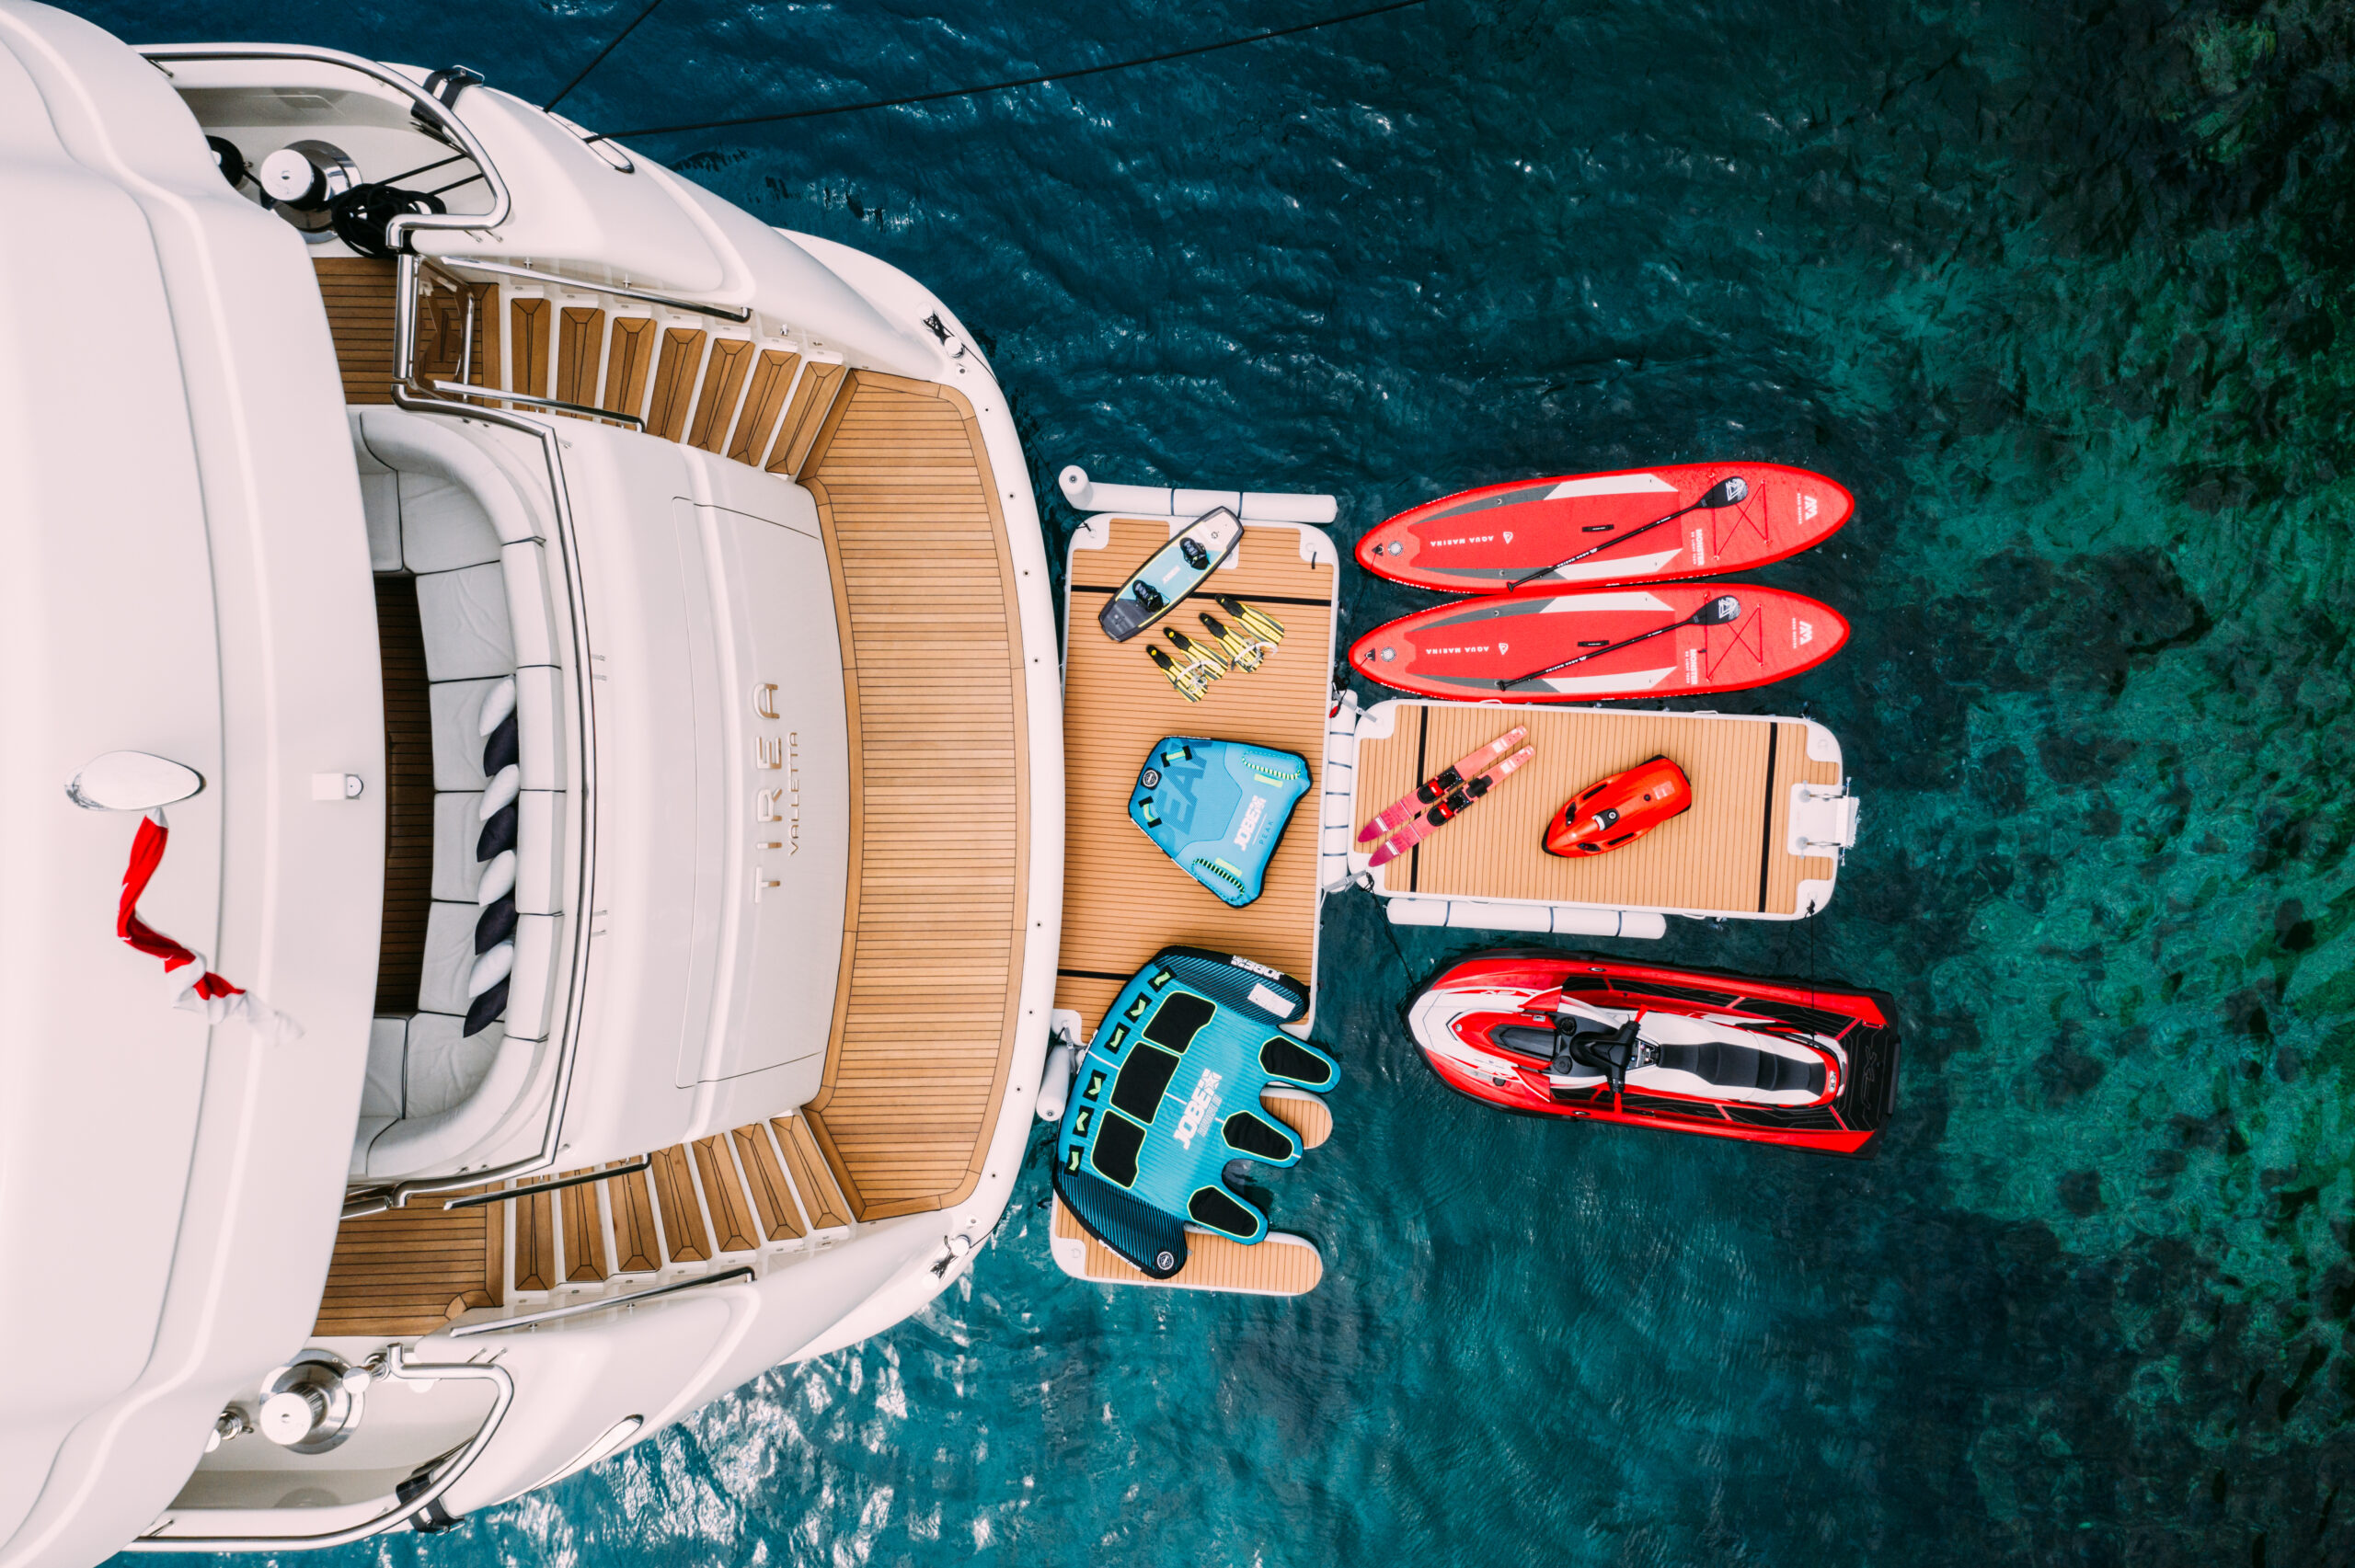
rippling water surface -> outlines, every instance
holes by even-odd
[[[1078,1287],[1046,1260],[1038,1169],[971,1279],[914,1322],[813,1367],[766,1376],[632,1452],[441,1540],[407,1536],[344,1554],[433,1564],[784,1563],[2305,1563],[2355,1555],[2348,1076],[2355,1066],[2348,508],[2355,468],[2347,360],[2351,12],[2316,2],[1436,0],[1401,14],[1063,87],[643,143],[764,218],[874,250],[931,283],[982,338],[1012,397],[1051,530],[1069,530],[1051,475],[1074,460],[1104,478],[1337,492],[1344,538],[1430,495],[1517,475],[1738,455],[1821,467],[1855,490],[1861,512],[1832,547],[1761,574],[1839,605],[1857,637],[1830,666],[1723,706],[1817,715],[1842,736],[1867,815],[1835,903],[1806,928],[1684,926],[1644,953],[1740,969],[1841,975],[1898,993],[1909,1043],[1897,1123],[1871,1164],[1490,1116],[1440,1088],[1396,1024],[1407,991],[1471,944],[1388,928],[1361,894],[1328,911],[1320,1037],[1346,1064],[1334,1141],[1275,1184],[1277,1219],[1325,1247],[1326,1285],[1292,1304]],[[903,93],[1146,53],[1320,15],[1305,2],[797,5],[669,0],[564,106],[609,129]],[[534,98],[573,75],[639,0],[194,4],[86,6],[131,38],[289,38],[430,64],[459,59]],[[1349,570],[1346,638],[1423,600]]]

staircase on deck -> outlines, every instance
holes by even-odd
[[[848,1232],[852,1216],[804,1116],[788,1116],[655,1151],[645,1170],[619,1161],[614,1176],[548,1191],[524,1185],[521,1196],[482,1205],[444,1209],[444,1195],[419,1197],[409,1207],[346,1221],[340,1229],[315,1332],[320,1335],[421,1335],[477,1309],[502,1306],[523,1309],[599,1295],[611,1284],[651,1283],[827,1244]]]

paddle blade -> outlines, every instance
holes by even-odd
[[[1711,626],[1729,624],[1739,619],[1741,613],[1740,601],[1733,595],[1724,595],[1713,599],[1694,613],[1691,624],[1705,626]]]
[[[1694,504],[1697,509],[1718,509],[1743,500],[1749,493],[1749,483],[1738,475],[1722,480],[1705,493]]]

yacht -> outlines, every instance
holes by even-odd
[[[970,331],[921,282],[856,249],[775,228],[641,155],[477,77],[295,45],[131,46],[59,9],[0,0],[6,513],[11,569],[0,578],[6,989],[24,1011],[0,1044],[0,1321],[15,1351],[0,1379],[0,1568],[92,1564],[116,1551],[287,1551],[453,1523],[603,1459],[768,1368],[843,1348],[905,1319],[958,1283],[998,1223],[1024,1156],[1049,1045],[1063,899],[1063,732],[1056,621],[1036,500],[1006,398]]]

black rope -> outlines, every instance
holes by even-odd
[[[601,133],[592,139],[630,138],[786,121],[977,96],[1134,68],[1211,52],[1326,28],[1422,5],[1426,0],[1391,0],[1384,4],[1295,25],[1120,62],[1068,69],[1017,79],[897,97],[824,106],[812,109]]]
[[[396,185],[402,180],[465,159],[468,155],[460,153],[373,182],[378,184],[389,186]]]
[[[541,107],[546,110],[551,110],[573,90],[662,4],[664,0],[649,0],[635,19],[611,40],[562,88]]]

